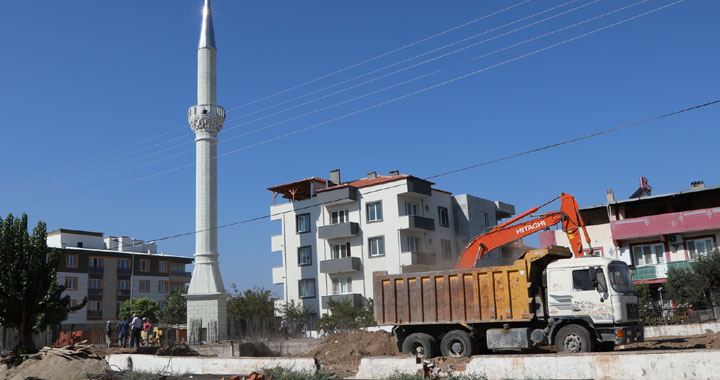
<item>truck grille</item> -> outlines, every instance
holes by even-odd
[[[638,305],[636,304],[626,304],[626,310],[627,318],[630,319],[638,319],[639,317]]]

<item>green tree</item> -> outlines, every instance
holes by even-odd
[[[166,324],[185,324],[187,320],[187,300],[183,295],[188,291],[184,288],[179,288],[165,296],[165,305],[163,309],[158,311],[157,315],[160,322]]]
[[[131,300],[126,300],[121,307],[119,315],[120,318],[126,318],[130,319],[134,313],[140,318],[147,317],[153,324],[158,322],[157,314],[159,310],[157,302],[146,297],[139,299],[133,299],[131,305]]]
[[[374,316],[373,300],[368,298],[363,298],[363,305],[358,307],[354,306],[350,298],[345,298],[339,301],[329,300],[328,302],[329,314],[324,314],[320,320],[320,328],[327,332],[347,331],[375,325]]]
[[[248,289],[241,293],[233,283],[231,296],[227,303],[228,313],[228,317],[237,319],[273,317],[275,313],[274,304],[275,300],[270,291],[260,287],[255,287]]]
[[[56,325],[66,319],[69,312],[81,309],[86,304],[86,299],[76,306],[70,306],[70,296],[61,296],[66,286],[57,283],[56,273],[61,254],[55,249],[48,250],[46,242],[47,235],[45,222],[38,222],[31,235],[28,234],[28,219],[24,213],[21,218],[15,218],[10,213],[0,227],[0,261],[3,267],[0,273],[0,326],[19,329],[19,343],[17,348],[24,352],[34,352],[32,334]]]
[[[293,299],[289,302],[284,302],[277,310],[279,315],[285,319],[289,321],[295,320],[295,321],[303,323],[307,326],[309,326],[310,321],[314,312],[314,310],[307,308],[301,301],[295,302]]]
[[[667,283],[666,287],[668,295],[673,301],[679,304],[696,308],[702,308],[709,307],[716,303],[717,292],[720,285],[720,252],[716,249],[710,253],[702,256],[695,262],[692,262],[689,268],[677,269],[669,269]]]

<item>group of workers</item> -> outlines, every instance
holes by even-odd
[[[118,335],[118,345],[123,348],[128,347],[128,338],[129,340],[129,347],[139,348],[142,339],[140,334],[144,332],[145,341],[145,345],[149,345],[149,338],[151,334],[152,325],[147,317],[140,318],[134,313],[130,322],[128,322],[127,316],[117,323]],[[105,336],[107,348],[111,346],[112,338],[115,329],[111,321],[107,321],[105,329]]]

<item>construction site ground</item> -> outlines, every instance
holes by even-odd
[[[119,353],[173,356],[198,356],[197,352],[184,344],[172,347],[142,347],[138,350],[126,348],[93,348],[80,350],[78,354],[70,354],[66,351],[58,352],[47,351],[27,360],[15,368],[0,370],[0,380],[23,380],[30,377],[51,380],[72,380],[102,374],[111,369],[101,358],[107,355]],[[332,335],[317,344],[304,353],[293,357],[316,358],[322,372],[333,373],[339,378],[352,377],[357,372],[361,359],[367,357],[408,357],[397,352],[395,337],[383,331],[373,332],[360,331]],[[647,339],[645,342],[616,347],[615,351],[637,351],[711,349],[720,349],[720,334],[708,331],[704,334],[684,337],[662,337]],[[470,359],[458,358],[436,358],[432,360],[442,369],[462,370]],[[551,347],[540,347],[534,353],[555,354]],[[522,352],[506,352],[501,355],[522,355]],[[211,376],[202,376],[202,379],[219,378]],[[118,377],[105,375],[105,379]],[[200,379],[195,375],[194,380]]]

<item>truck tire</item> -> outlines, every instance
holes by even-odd
[[[448,357],[471,357],[477,350],[477,344],[470,334],[462,330],[452,330],[444,335],[441,340],[440,346],[440,350],[443,356]]]
[[[562,327],[557,334],[555,340],[556,352],[570,352],[574,353],[579,352],[591,352],[595,351],[595,342],[586,328],[579,325],[572,324]]]
[[[435,338],[428,334],[422,333],[414,333],[406,337],[402,344],[402,353],[411,354],[415,356],[420,356],[425,359],[428,359],[437,356],[437,342]]]

